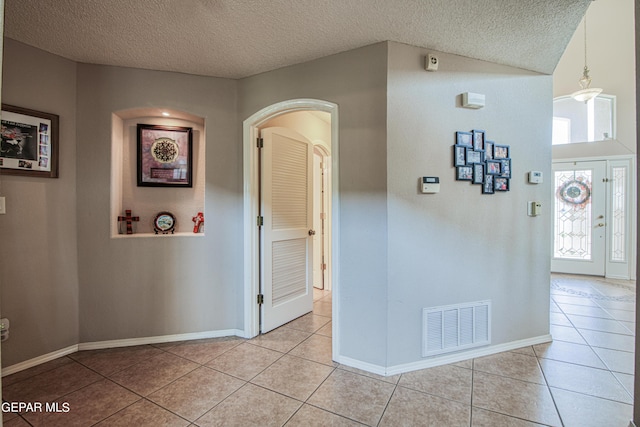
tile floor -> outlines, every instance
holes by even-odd
[[[290,426],[535,426],[626,427],[632,414],[635,283],[576,276],[553,275],[551,287],[551,331],[556,341],[454,364],[384,378],[331,362],[331,294],[319,294],[314,304],[314,311],[268,334],[249,340],[226,338],[79,352],[3,378],[3,398],[7,401],[68,403],[69,413],[4,413],[5,426]]]

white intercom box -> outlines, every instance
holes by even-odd
[[[421,193],[425,194],[429,194],[438,193],[440,189],[439,177],[421,177],[420,180],[420,189]]]
[[[462,94],[462,106],[466,108],[477,109],[483,108],[485,105],[485,95],[477,93],[466,92]]]

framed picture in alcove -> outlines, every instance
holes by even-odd
[[[192,144],[192,128],[184,127],[137,124],[137,186],[165,187],[192,187]]]
[[[58,178],[58,136],[59,116],[57,115],[5,104],[2,104],[1,120],[0,163],[0,174],[7,175],[18,175],[47,178]]]

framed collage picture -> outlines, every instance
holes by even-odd
[[[453,148],[454,152],[454,160],[453,165],[456,170],[456,181],[469,181],[473,184],[482,185],[482,194],[491,194],[510,190],[511,168],[510,147],[506,145],[498,145],[494,141],[486,140],[486,131],[474,129],[469,132],[457,131]]]
[[[170,187],[192,187],[192,128],[138,124],[137,129],[138,136],[137,141],[137,186]]]

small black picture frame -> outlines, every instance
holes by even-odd
[[[494,175],[490,175],[486,174],[482,188],[482,194],[494,194],[495,190],[494,189]]]
[[[453,166],[455,167],[460,166],[465,166],[466,164],[466,153],[467,147],[460,145],[455,145],[453,146],[454,152],[454,162]]]
[[[473,164],[473,177],[472,184],[483,184],[484,182],[485,170],[485,166],[482,162],[477,164]]]
[[[473,138],[473,149],[481,151],[484,150],[484,146],[485,132],[484,130],[472,130]]]
[[[485,159],[488,160],[493,160],[494,158],[494,148],[495,142],[491,141],[485,141],[484,145]]]
[[[456,169],[456,180],[465,181],[472,181],[473,177],[473,170],[472,166],[458,166]]]
[[[495,191],[509,191],[509,179],[507,178],[495,176],[494,179],[494,187]]]
[[[472,148],[474,147],[473,142],[473,134],[469,132],[457,131],[456,134],[456,145],[460,145],[466,147]]]
[[[510,158],[510,147],[506,145],[496,145],[498,144],[494,145],[494,153],[493,158],[496,159],[503,159]]]
[[[192,157],[193,135],[192,128],[185,127],[139,124],[137,126],[137,186],[160,187],[192,187]]]
[[[494,160],[487,160],[486,163],[486,174],[489,175],[500,175],[502,172],[502,164],[500,161]]]
[[[482,151],[478,151],[468,148],[466,150],[466,165],[470,165],[483,162],[483,155]]]

